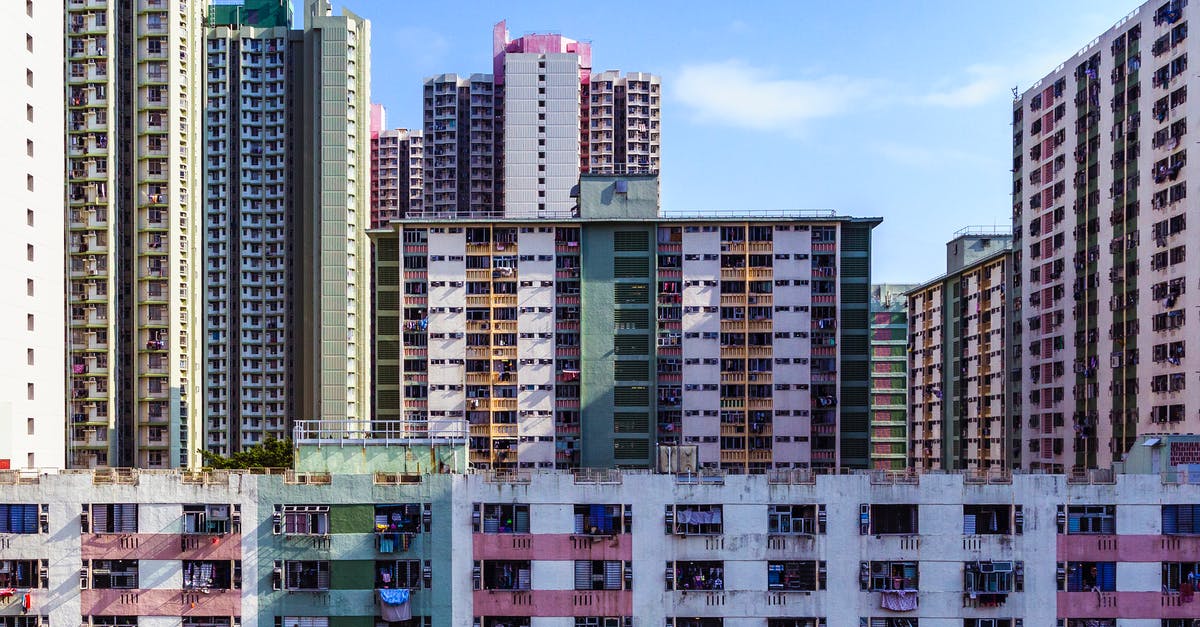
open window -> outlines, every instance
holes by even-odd
[[[491,590],[531,590],[531,562],[527,560],[486,560],[481,562],[476,562],[476,578],[475,585],[476,589]]]
[[[870,591],[913,591],[919,588],[919,564],[915,561],[872,561],[861,563],[860,570],[863,587]]]
[[[223,504],[197,504],[183,506],[184,524],[184,534],[226,534],[232,531],[230,511],[230,506]]]
[[[116,533],[136,533],[138,529],[138,517],[137,504],[125,503],[121,504],[91,504],[92,529],[93,533],[101,534]]]
[[[1068,592],[1102,592],[1115,591],[1116,567],[1115,562],[1065,562],[1058,567],[1058,582],[1059,590],[1064,590]]]
[[[1065,508],[1065,533],[1070,534],[1115,534],[1115,505],[1072,505]],[[1060,505],[1059,518],[1060,533],[1063,532],[1063,509]]]
[[[523,534],[529,533],[530,527],[529,504],[508,504],[476,504],[474,516],[475,531],[485,533],[514,534],[518,533]]]
[[[630,532],[628,524],[631,520],[631,508],[620,504],[580,504],[574,506],[574,521],[573,532],[577,534],[598,535],[614,535]]]
[[[188,590],[208,591],[213,590],[229,590],[241,587],[241,570],[240,561],[218,560],[184,560],[183,565],[183,589]]]
[[[389,560],[389,561],[376,561],[376,579],[375,588],[380,589],[416,589],[422,587],[422,563],[418,560]]]
[[[422,532],[423,510],[421,504],[411,503],[409,504],[387,505],[375,505],[374,523],[376,533],[402,533],[413,534]]]
[[[700,590],[707,591],[724,590],[724,561],[677,561],[668,563],[667,574],[667,582],[670,589],[686,591],[695,591]]]
[[[330,562],[322,560],[290,560],[285,562],[285,588],[289,591],[327,591],[330,587]]]
[[[771,505],[768,509],[768,533],[775,535],[810,535],[825,532],[825,513],[824,506],[812,505]]]
[[[328,535],[330,531],[329,507],[321,505],[283,505],[282,512],[283,534],[288,535]]]
[[[918,504],[872,504],[860,506],[860,533],[872,535],[915,535],[919,533],[918,516]]]
[[[826,565],[824,561],[813,561],[770,561],[767,566],[768,580],[768,589],[774,591],[802,591],[806,592],[824,590],[826,585]]]
[[[91,587],[97,589],[138,589],[138,560],[92,560],[90,563]]]
[[[695,505],[691,504],[666,505],[666,526],[667,532],[681,535],[718,535],[723,533],[723,506],[718,504]]]
[[[1161,566],[1162,570],[1162,590],[1165,592],[1179,592],[1182,584],[1190,581],[1194,587],[1197,577],[1200,577],[1200,563],[1192,562],[1163,562]]]
[[[632,567],[630,563],[617,560],[575,560],[574,565],[574,585],[576,590],[619,590],[626,589],[627,578],[631,584],[632,575]]]
[[[975,561],[964,563],[964,593],[985,605],[1004,603],[1008,594],[1023,590],[1023,563],[1010,561]]]
[[[23,588],[27,589],[43,587],[42,582],[45,573],[44,568],[39,560],[0,560],[0,589],[10,588]]]
[[[1014,533],[1014,506],[1009,504],[968,504],[963,506],[963,534],[968,535],[1009,535]]]

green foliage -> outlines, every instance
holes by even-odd
[[[268,438],[260,444],[232,454],[228,457],[202,450],[200,452],[204,461],[204,466],[216,469],[280,468],[293,468],[293,448],[290,440],[281,440]]]

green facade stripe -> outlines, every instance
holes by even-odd
[[[374,561],[370,560],[335,560],[331,562],[330,585],[331,590],[359,590],[374,589],[375,582]]]
[[[330,508],[330,532],[336,534],[345,533],[371,533],[374,529],[374,504],[350,504],[348,505],[335,505]]]
[[[378,619],[374,616],[329,616],[329,627],[374,627]]]

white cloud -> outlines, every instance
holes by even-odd
[[[729,61],[685,66],[673,81],[675,93],[682,102],[691,108],[697,121],[722,123],[734,126],[763,130],[783,128],[788,125],[845,113],[860,105],[872,90],[868,82],[839,76],[827,76],[814,79],[780,78],[767,69],[751,66],[741,61]]]
[[[1008,91],[1010,81],[1014,79],[1012,69],[1001,66],[983,65],[972,65],[965,69],[970,78],[968,82],[957,87],[937,89],[925,95],[921,100],[926,104],[947,107],[969,107],[983,104]]]
[[[936,147],[896,141],[883,141],[870,144],[871,151],[896,164],[916,169],[929,169],[962,166],[974,167],[992,165],[988,159],[981,155],[951,147]]]

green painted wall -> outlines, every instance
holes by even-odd
[[[368,445],[323,445],[300,445],[296,447],[295,468],[297,472],[310,472],[342,474],[370,474],[377,472],[409,473],[414,474],[445,472],[466,472],[468,458],[464,444],[450,445],[431,445],[413,444],[390,446]]]
[[[334,534],[357,533],[373,532],[374,526],[374,504],[355,504],[353,505],[336,505],[330,507],[330,531]]]
[[[452,557],[451,520],[453,489],[466,489],[463,475],[426,475],[416,484],[394,485],[375,484],[372,475],[334,475],[330,485],[288,485],[282,476],[261,476],[259,480],[258,509],[266,514],[258,517],[258,527],[243,530],[245,534],[254,536],[257,542],[259,604],[260,624],[270,625],[276,616],[329,616],[331,627],[373,627],[379,609],[374,600],[375,566],[376,560],[416,560],[429,563],[432,570],[432,588],[413,590],[412,602],[413,616],[435,616],[434,627],[453,627],[454,584],[450,573]],[[384,554],[378,552],[372,525],[375,504],[400,504],[405,503],[431,503],[431,531],[416,534],[408,550]],[[277,504],[309,504],[330,506],[331,533],[326,545],[320,546],[307,537],[290,537],[273,534],[271,513]],[[272,590],[272,572],[276,560],[330,560],[330,591],[318,593],[277,591]]]
[[[652,269],[656,268],[654,224],[588,223],[583,226],[582,239],[581,326],[581,424],[582,440],[581,465],[585,467],[645,467],[649,465],[653,447],[649,425],[655,424],[651,401],[654,397],[654,330],[649,322],[654,319],[655,282]],[[648,427],[645,433],[614,432],[614,410],[624,413],[646,413]],[[618,361],[637,361],[646,363],[647,380],[617,380],[615,366]],[[647,323],[643,329],[630,324],[617,329],[615,311],[645,311]],[[641,276],[630,268],[639,264],[644,259],[647,271]],[[646,401],[639,405],[629,404],[644,394]],[[645,286],[645,299],[640,298],[639,284]]]
[[[586,219],[653,219],[657,217],[659,208],[659,180],[656,175],[634,176],[594,175],[581,176],[580,189],[580,200],[581,216]],[[618,182],[623,183],[624,191],[620,191]]]
[[[871,231],[876,221],[853,221],[841,222],[839,262],[841,281],[839,286],[840,344],[840,455],[842,467],[867,468],[869,464],[869,393],[870,381],[869,316]]]

